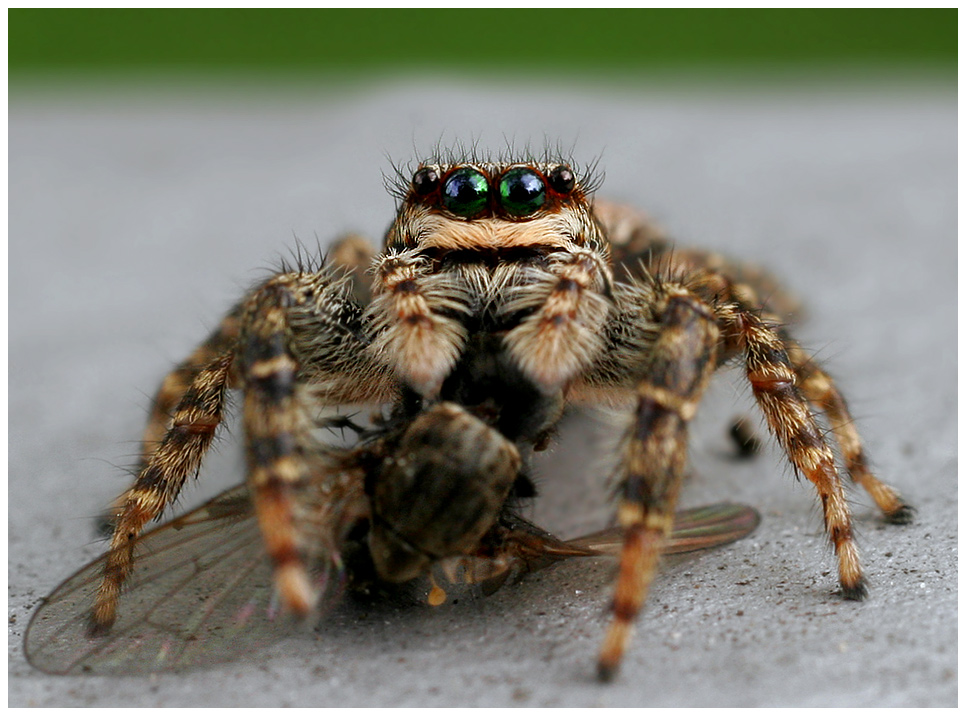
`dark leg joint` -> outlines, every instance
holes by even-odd
[[[914,520],[916,509],[909,505],[904,504],[895,510],[885,515],[885,520],[889,523],[897,525],[906,525],[912,523]]]
[[[609,683],[613,681],[618,672],[618,665],[612,665],[599,662],[597,670],[597,676],[599,681],[603,683]]]
[[[861,580],[859,583],[853,586],[842,585],[841,587],[840,594],[844,599],[854,601],[864,601],[868,596],[868,589],[865,581]]]
[[[87,621],[86,632],[87,637],[92,638],[101,638],[107,635],[111,631],[112,624],[106,624],[99,622],[92,611]]]

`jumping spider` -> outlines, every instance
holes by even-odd
[[[254,510],[280,606],[297,615],[311,612],[326,587],[316,576],[339,574],[350,557],[384,583],[408,581],[452,560],[479,560],[475,581],[502,576],[510,564],[586,551],[555,540],[515,514],[515,503],[536,493],[528,471],[533,452],[545,448],[566,406],[604,404],[625,409],[631,418],[618,459],[617,521],[621,532],[620,562],[610,624],[598,660],[598,675],[609,680],[618,668],[671,528],[686,462],[687,429],[714,370],[732,360],[741,364],[768,425],[796,470],[814,484],[821,500],[825,526],[837,556],[842,597],[858,600],[867,595],[842,482],[831,449],[811,410],[824,413],[851,479],[866,489],[889,522],[906,523],[913,515],[896,491],[873,477],[845,402],[831,379],[788,333],[779,318],[793,303],[766,275],[712,253],[674,249],[645,217],[625,207],[592,201],[590,179],[579,177],[565,162],[426,162],[398,186],[399,210],[377,255],[359,238],[343,239],[320,266],[286,269],[250,291],[201,346],[163,380],[144,434],[142,464],[134,485],[118,500],[110,552],[83,579],[96,583],[93,607],[83,607],[92,641],[118,627],[119,599],[136,564],[135,548],[146,525],[172,503],[189,475],[195,474],[224,416],[227,389],[241,389],[248,490],[235,490],[172,525],[192,540],[193,525]],[[320,406],[379,404],[388,410],[354,449],[336,450],[319,440]]]

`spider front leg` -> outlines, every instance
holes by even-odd
[[[535,272],[530,282],[524,282],[511,293],[511,298],[500,310],[505,316],[528,310],[529,315],[508,333],[505,340],[507,348],[524,372],[543,387],[552,390],[567,383],[591,362],[603,349],[602,328],[608,317],[612,291],[612,275],[600,253],[583,248],[551,255],[547,270]]]
[[[362,311],[351,299],[346,281],[334,281],[330,271],[314,273],[300,272],[279,275],[253,294],[246,308],[238,349],[237,366],[241,387],[244,392],[243,419],[249,486],[267,554],[274,566],[275,585],[284,605],[297,614],[306,614],[315,604],[316,595],[306,570],[307,556],[315,549],[307,540],[310,536],[312,493],[331,494],[342,473],[338,465],[327,465],[324,453],[310,435],[315,423],[311,409],[321,403],[373,402],[390,400],[397,387],[388,370],[369,359],[368,344],[362,324]]]
[[[636,390],[637,398],[634,419],[625,441],[617,520],[626,531],[612,609],[613,617],[599,656],[598,673],[601,680],[610,680],[616,672],[631,636],[634,622],[646,598],[664,542],[671,531],[681,482],[685,471],[688,427],[717,362],[719,330],[714,313],[703,301],[683,287],[667,285],[656,287],[658,302],[653,319],[657,324],[657,335]]]
[[[305,454],[307,438],[311,423],[296,394],[299,363],[293,353],[287,312],[297,300],[291,288],[280,280],[263,288],[253,300],[240,343],[239,372],[244,392],[243,419],[249,485],[267,553],[275,568],[275,583],[284,603],[299,614],[306,614],[313,606],[314,597],[302,559],[294,514],[294,493],[308,484],[309,472]]]

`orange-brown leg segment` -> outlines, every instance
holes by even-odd
[[[246,304],[236,360],[238,379],[244,394],[243,423],[249,483],[256,514],[268,555],[274,566],[276,587],[286,608],[303,615],[313,608],[316,596],[306,569],[307,553],[313,550],[305,542],[312,531],[309,505],[316,500],[312,490],[326,490],[324,455],[313,440],[314,415],[310,408],[317,402],[346,396],[362,402],[380,399],[390,391],[386,372],[370,358],[359,323],[361,312],[352,302],[346,284],[327,270],[316,273],[295,272],[277,276],[252,294]],[[338,483],[341,477],[333,473],[328,478]]]
[[[836,468],[833,454],[809,408],[807,400],[797,385],[798,376],[791,362],[778,328],[770,325],[753,313],[730,305],[720,310],[744,347],[746,372],[758,404],[765,415],[770,428],[799,472],[814,484],[822,503],[825,528],[833,544],[839,563],[839,579],[842,595],[848,599],[861,600],[867,595],[865,582],[852,532],[852,521],[843,486]]]
[[[160,514],[177,496],[187,477],[197,471],[222,419],[227,385],[233,357],[231,352],[216,358],[195,374],[190,384],[179,400],[172,419],[172,425],[140,471],[135,484],[119,499],[114,531],[101,583],[96,593],[91,622],[91,633],[98,634],[107,631],[115,621],[117,604],[122,584],[132,568],[134,546],[145,525]]]
[[[243,419],[249,485],[267,553],[275,568],[276,587],[285,605],[298,614],[305,614],[313,607],[315,599],[305,566],[296,514],[299,492],[305,490],[310,476],[307,452],[307,436],[311,423],[297,396],[297,377],[299,365],[292,349],[291,311],[307,300],[296,280],[281,277],[265,286],[252,297],[239,346],[238,371],[244,393]]]
[[[852,480],[862,486],[873,499],[888,521],[897,524],[907,524],[913,520],[914,509],[905,503],[898,492],[875,477],[869,467],[859,435],[845,401],[832,379],[816,364],[796,342],[783,336],[789,356],[797,373],[799,386],[806,397],[813,405],[824,411],[838,443],[847,470]]]
[[[200,372],[214,360],[232,349],[238,337],[241,305],[238,305],[226,316],[208,338],[193,351],[194,352],[165,377],[155,396],[149,418],[143,434],[142,445],[142,466],[146,463],[169,429],[172,421],[172,412]]]
[[[665,287],[662,291],[664,300],[657,310],[658,335],[644,373],[646,377],[637,387],[637,407],[630,433],[626,439],[618,518],[626,532],[613,604],[613,616],[599,656],[598,671],[601,680],[610,680],[616,672],[632,633],[634,621],[646,598],[665,539],[671,531],[681,481],[685,470],[687,446],[687,429],[716,364],[719,330],[713,313],[702,301],[686,290],[678,287]]]

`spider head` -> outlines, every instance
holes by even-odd
[[[401,194],[403,200],[397,216],[387,235],[386,246],[394,249],[483,250],[536,246],[555,248],[604,244],[591,213],[589,191],[568,164],[543,162],[481,163],[456,162],[447,164],[427,163],[420,165]]]

